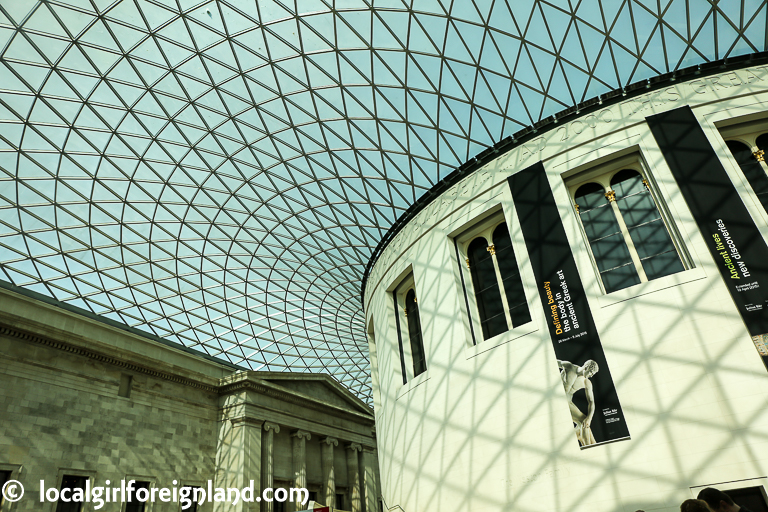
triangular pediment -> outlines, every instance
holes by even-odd
[[[332,379],[324,375],[291,374],[259,372],[259,377],[265,382],[282,388],[286,390],[312,399],[355,412],[373,415],[373,411],[356,397]]]

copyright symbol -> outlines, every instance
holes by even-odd
[[[19,501],[22,497],[24,493],[24,488],[22,484],[18,481],[14,480],[9,480],[3,485],[2,490],[2,495],[6,501],[11,502],[15,502]]]

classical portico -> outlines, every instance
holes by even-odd
[[[258,372],[240,372],[223,379],[220,391],[221,424],[217,461],[218,481],[244,487],[253,479],[258,489],[277,488],[287,486],[308,489],[316,502],[351,512],[377,512],[379,496],[376,480],[375,431],[372,411],[361,401],[327,375],[290,374]],[[244,512],[280,510],[276,502],[263,501],[259,503],[241,504],[237,510]],[[285,511],[303,510],[287,502]]]

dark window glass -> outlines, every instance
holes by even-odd
[[[763,487],[758,486],[753,487],[728,490],[724,492],[733,500],[735,504],[739,506],[743,509],[747,509],[753,512],[768,512],[768,504],[764,495]]]
[[[184,486],[183,488],[189,489],[189,493],[188,497],[191,502],[190,508],[184,509],[184,512],[197,512],[199,507],[197,500],[201,494],[198,490],[198,497],[195,496],[195,489],[201,489],[201,487]],[[145,509],[141,509],[142,511]]]
[[[400,359],[403,384],[407,384],[407,376],[405,363],[405,359],[402,336],[401,327],[399,319],[399,315],[398,297],[397,290],[392,294],[395,314],[399,353]]]
[[[308,500],[310,501],[317,502],[317,498],[318,494],[316,491],[308,491]]]
[[[336,495],[336,499],[335,508],[339,509],[344,510],[344,494],[338,493]]]
[[[2,489],[6,482],[11,479],[11,471],[0,471],[0,489]],[[0,495],[0,510],[5,500],[4,499],[2,495]]]
[[[415,292],[412,288],[406,295],[405,303],[405,308],[407,312],[408,333],[409,335],[412,355],[414,372],[415,377],[426,371],[426,364],[420,322],[418,306],[416,300]]]
[[[126,501],[125,512],[144,512],[146,509],[146,502],[143,502],[138,499],[137,494],[138,489],[145,489],[149,492],[150,482],[144,482],[136,481],[133,485],[133,490],[130,501]],[[142,498],[146,495],[142,492]],[[185,509],[187,512],[192,509]]]
[[[630,170],[622,170],[613,177],[611,185],[616,194],[616,202],[648,279],[651,280],[683,271],[684,267],[649,190],[645,185],[641,176],[638,172]]]
[[[531,321],[519,269],[516,260],[507,226],[503,222],[493,231],[493,243],[495,247],[496,258],[501,276],[503,288],[506,296],[513,328]]]
[[[61,501],[61,495],[57,505],[56,512],[80,512],[83,503],[71,501],[72,495],[74,489],[85,489],[85,484],[87,477],[79,476],[65,475],[62,480],[61,488],[60,492],[64,491],[64,489],[69,489],[66,497],[70,499],[70,502]]]
[[[732,154],[739,165],[744,175],[763,206],[766,211],[768,211],[768,177],[763,168],[754,156],[749,147],[742,143],[737,141],[727,141],[726,143]],[[764,148],[760,146],[761,138],[764,146],[768,145],[768,135],[763,135],[758,138],[758,147]]]
[[[471,242],[468,248],[468,256],[471,275],[484,339],[488,339],[508,330],[507,323],[496,273],[491,254],[487,249],[488,245],[484,238],[480,237]]]
[[[579,214],[605,288],[608,293],[631,286],[641,282],[633,263],[618,222],[610,203],[606,198],[603,187],[595,183],[589,183],[580,187],[575,194],[575,201],[579,208]]]
[[[272,502],[273,508],[273,512],[286,512],[286,502],[281,502],[276,500],[276,499]]]
[[[764,151],[764,158],[768,157],[768,132],[757,137],[756,144],[759,149]]]

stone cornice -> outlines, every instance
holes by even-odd
[[[154,377],[203,390],[207,392],[215,393],[219,391],[219,386],[184,377],[170,372],[164,371],[133,361],[128,361],[100,351],[34,334],[18,329],[7,326],[0,326],[0,336],[6,336],[43,345],[115,366],[137,373],[142,373]]]
[[[265,424],[264,420],[261,420],[246,416],[235,418],[229,419],[233,426],[237,426],[248,425],[253,426],[260,427]]]
[[[251,391],[310,409],[339,417],[347,418],[359,423],[374,425],[373,413],[365,413],[353,399],[346,408],[269,382],[258,372],[244,371],[234,372],[222,378],[202,374],[183,366],[189,356],[181,356],[176,364],[169,363],[162,358],[162,352],[153,356],[146,355],[135,350],[144,347],[140,344],[133,351],[122,346],[113,346],[103,341],[76,333],[78,329],[62,331],[45,326],[34,321],[10,316],[0,316],[0,336],[17,339],[30,343],[38,344],[122,369],[133,373],[145,375],[221,396],[244,391]],[[311,379],[319,385],[327,384],[335,388],[330,378]],[[149,347],[171,350],[173,348],[150,344]],[[22,326],[13,325],[18,321]]]

